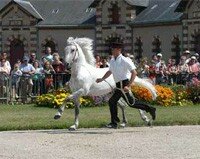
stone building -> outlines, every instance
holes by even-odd
[[[9,53],[10,60],[12,64],[18,59],[31,52],[36,52],[39,58],[43,54],[45,47],[50,46],[53,51],[57,51],[62,55],[68,37],[88,37],[94,39],[94,47],[95,53],[104,56],[108,56],[110,51],[109,44],[114,40],[119,40],[124,42],[124,51],[135,55],[137,59],[145,56],[150,57],[158,52],[162,52],[165,59],[171,56],[179,57],[182,51],[189,49],[193,52],[200,52],[200,38],[199,34],[200,8],[199,0],[113,0],[0,0],[0,52],[5,51]]]

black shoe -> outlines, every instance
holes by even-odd
[[[56,120],[61,118],[61,116],[59,115],[55,115],[54,118]]]
[[[117,129],[118,128],[117,124],[110,123],[106,125],[105,124],[106,128],[112,128]]]
[[[149,112],[152,117],[153,120],[157,119],[156,118],[156,108],[152,107],[151,108]]]

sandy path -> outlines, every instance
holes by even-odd
[[[19,131],[0,132],[0,159],[72,159],[146,159],[200,159],[200,126],[171,126],[167,127],[155,127],[151,128],[145,127],[134,127],[122,129],[80,129],[75,132],[70,132],[67,130],[63,130]]]

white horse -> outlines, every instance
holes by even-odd
[[[78,116],[79,114],[79,110],[80,106],[79,99],[82,96],[98,96],[105,95],[111,93],[116,86],[112,75],[109,77],[104,81],[100,83],[96,83],[96,79],[102,77],[108,70],[108,68],[96,68],[95,65],[95,59],[93,53],[93,45],[92,47],[93,42],[91,39],[87,38],[76,38],[74,39],[70,37],[67,41],[67,45],[65,49],[65,61],[70,64],[71,64],[71,78],[69,84],[70,88],[73,92],[70,96],[65,99],[65,101],[61,107],[59,108],[57,113],[55,114],[54,119],[58,119],[61,117],[65,107],[66,102],[69,100],[73,99],[75,106],[75,123],[70,128],[70,130],[75,130],[78,128],[79,122]],[[150,83],[137,77],[136,78],[134,82],[135,82],[135,84],[143,86],[149,90],[150,90],[152,94],[152,98],[155,99],[157,95],[154,86]],[[120,100],[119,103],[121,110],[122,108],[123,121],[122,125],[125,126],[126,122],[127,122],[124,111],[125,103],[123,100]],[[144,111],[143,110],[139,110],[142,119],[148,123],[149,125],[151,121],[147,116],[146,116]]]

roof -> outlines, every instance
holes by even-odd
[[[45,26],[50,25],[48,26],[55,25],[65,26],[74,25],[79,25],[84,24],[82,25],[91,24],[95,24],[95,9],[88,9],[88,6],[94,1],[92,0],[38,0],[40,1],[34,0],[29,0],[31,3],[41,15],[42,16],[44,20],[38,23],[38,26]]]
[[[10,3],[15,2],[32,15],[38,19],[43,19],[37,25],[39,26],[37,27],[48,26],[70,26],[91,25],[95,24],[96,20],[95,15],[95,9],[93,8],[88,8],[88,6],[95,0],[0,0],[0,10],[2,9]]]
[[[149,0],[125,0],[127,3],[133,6],[138,6],[147,7],[149,4]]]
[[[1,0],[0,3],[0,10],[1,10],[5,7],[11,3],[13,3],[13,2],[18,4],[20,6],[26,11],[32,15],[34,17],[40,20],[42,20],[42,17],[32,5],[30,2],[19,0]]]
[[[126,2],[130,5],[134,6],[138,6],[147,7],[149,3],[149,0],[123,0]],[[95,8],[101,1],[105,1],[103,0],[93,0],[93,3],[91,3],[90,7],[94,7]]]
[[[38,12],[32,5],[30,2],[19,0],[13,0],[17,3],[23,8],[31,14],[38,19],[44,19],[42,17]]]
[[[131,24],[135,25],[148,24],[153,24],[167,22],[176,22],[180,21],[183,14],[184,13],[176,12],[175,11],[180,2],[180,0],[162,0],[164,1],[158,0],[150,0],[149,6],[140,13],[131,23]]]

